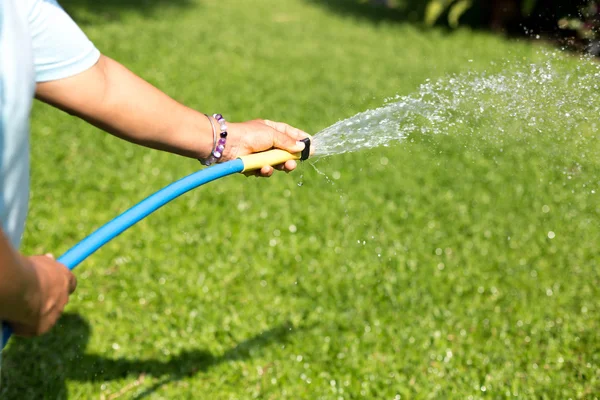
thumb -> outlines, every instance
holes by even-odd
[[[73,273],[70,271],[68,272],[69,288],[69,294],[72,294],[75,290],[77,286],[77,280]]]
[[[309,137],[308,134],[296,128],[284,123],[265,120],[264,123],[273,129],[273,146],[290,152],[300,152],[305,148],[305,144],[299,140]]]
[[[295,153],[303,151],[306,146],[304,142],[298,141],[278,131],[275,131],[273,139],[273,146],[280,149],[285,150],[291,153]]]

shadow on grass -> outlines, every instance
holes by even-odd
[[[186,8],[195,4],[193,0],[89,0],[58,0],[61,5],[73,18],[78,24],[85,25],[90,25],[107,22],[119,21],[125,13],[135,13],[140,14],[146,17],[159,17],[160,13],[168,9],[179,8]]]
[[[399,1],[396,7],[392,8],[378,4],[374,4],[381,2],[352,0],[305,0],[305,1],[325,8],[339,14],[353,17],[359,19],[366,19],[375,22],[387,21],[394,22],[399,22],[422,23],[425,9],[427,5],[427,1],[419,0],[405,0]]]
[[[208,370],[212,367],[225,362],[250,358],[253,350],[275,343],[285,342],[288,336],[295,331],[290,323],[283,324],[243,341],[220,356],[216,356],[206,351],[198,350],[189,351],[174,355],[167,361],[148,359],[143,360],[132,358],[109,358],[85,353],[91,330],[88,322],[79,315],[66,313],[50,333],[39,338],[29,339],[14,339],[10,346],[3,354],[2,381],[0,388],[0,399],[65,399],[69,398],[66,384],[67,380],[86,382],[104,382],[117,379],[130,378],[132,382],[120,390],[130,398],[134,390],[138,392],[135,398],[139,399],[147,397],[165,385]],[[143,382],[146,376],[160,379],[146,388]],[[120,396],[116,392],[113,397]]]

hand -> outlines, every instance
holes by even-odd
[[[270,120],[254,120],[241,123],[229,123],[227,142],[221,162],[232,160],[238,157],[245,155],[277,148],[285,150],[291,153],[301,152],[304,148],[306,144],[298,141],[311,136],[306,133],[285,123],[269,121]],[[286,172],[290,172],[296,168],[297,164],[295,160],[289,160],[284,164],[275,166],[275,169],[282,170]],[[254,173],[248,175],[254,175],[268,177],[272,175],[274,171],[274,167],[266,165]]]
[[[61,315],[63,310],[69,299],[69,295],[73,293],[76,287],[76,280],[74,276],[68,268],[54,259],[51,255],[22,257],[24,267],[32,270],[37,279],[37,286],[31,296],[30,307],[28,318],[28,322],[11,324],[15,334],[23,336],[35,336],[44,334],[52,328]]]

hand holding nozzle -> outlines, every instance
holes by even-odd
[[[289,153],[300,153],[307,147],[303,140],[311,135],[286,123],[267,120],[258,119],[240,123],[227,123],[228,130],[227,143],[222,154],[221,163],[245,157],[253,154],[267,152],[274,149],[284,150]],[[295,160],[300,159],[283,155],[283,162],[277,163],[267,161],[263,165],[246,170],[245,174],[266,177],[272,175],[275,169],[290,172],[294,170],[296,166]]]
[[[261,169],[262,168],[267,165],[273,166],[283,164],[287,161],[292,160],[299,160],[304,161],[311,155],[314,153],[314,149],[311,149],[311,138],[306,138],[301,140],[305,145],[304,149],[300,152],[294,153],[290,153],[284,150],[279,149],[275,149],[239,157],[244,162],[244,170],[241,172],[247,172]]]

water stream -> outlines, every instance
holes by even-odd
[[[492,72],[471,72],[445,77],[436,81],[426,81],[412,94],[390,98],[381,107],[363,112],[338,122],[316,134],[314,140],[317,158],[394,144],[403,141],[412,134],[435,135],[445,134],[470,135],[477,141],[485,140],[499,143],[508,135],[524,139],[536,137],[536,144],[541,134],[546,139],[563,146],[567,143],[577,146],[577,157],[581,159],[597,155],[590,154],[589,141],[596,140],[600,121],[600,64],[593,60],[582,58],[575,63],[571,56],[556,51],[539,53],[534,61],[515,60],[505,61],[500,65],[493,63],[489,66]]]

